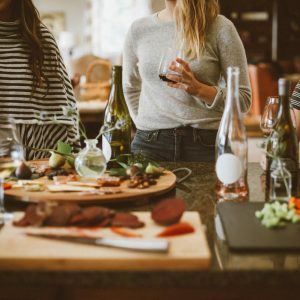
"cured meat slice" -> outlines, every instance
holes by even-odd
[[[48,204],[45,203],[41,203],[37,205],[36,204],[32,204],[27,207],[24,215],[23,218],[18,221],[14,221],[13,224],[16,226],[24,227],[27,226],[33,226],[38,227],[43,225],[45,221],[51,213],[52,212],[52,208],[46,205]]]
[[[50,226],[66,226],[71,218],[82,210],[81,209],[77,204],[64,204],[62,205],[56,206],[53,210],[51,214],[47,219],[45,223],[45,225]]]
[[[185,203],[183,199],[181,198],[171,198],[162,201],[155,205],[152,211],[151,218],[157,223],[161,225],[170,225],[179,222],[180,219],[182,215],[185,210]]]
[[[112,221],[112,225],[110,226],[117,227],[138,228],[140,228],[144,226],[145,224],[138,219],[138,217],[132,214],[128,213],[120,212],[121,213],[116,213]]]
[[[81,212],[73,216],[68,223],[68,225],[81,226],[92,226],[102,222],[104,222],[105,219],[110,218],[115,214],[115,211],[104,207],[88,207],[83,209],[82,208]]]
[[[121,182],[121,178],[120,177],[116,177],[112,176],[113,177],[104,177],[97,179],[97,184],[101,187],[107,187],[120,186]]]

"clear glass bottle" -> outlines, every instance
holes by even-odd
[[[292,178],[291,174],[286,168],[286,164],[279,159],[277,161],[277,168],[273,171],[272,172],[270,176],[270,200],[273,201],[278,200],[283,201],[287,201],[289,200],[291,196],[292,182]]]
[[[79,152],[75,160],[75,168],[77,172],[80,176],[91,178],[98,178],[102,176],[106,169],[106,160],[102,151],[97,147],[98,139],[87,139],[85,141],[86,147]]]
[[[249,192],[247,178],[247,154],[248,148],[246,130],[243,121],[243,117],[240,110],[239,95],[239,67],[229,67],[227,70],[227,94],[225,108],[216,139],[216,172],[217,176],[216,193],[218,198],[224,200],[234,200],[243,201],[247,200],[248,194]]]
[[[113,66],[112,73],[112,86],[107,106],[105,110],[104,119],[103,123],[106,128],[111,128],[115,126],[117,122],[122,125],[118,128],[103,134],[102,139],[102,149],[107,159],[114,159],[121,154],[126,154],[130,153],[131,139],[131,120],[127,106],[125,100],[123,92],[122,83],[122,66]],[[110,162],[109,167],[113,166]]]

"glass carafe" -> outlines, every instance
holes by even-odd
[[[75,168],[77,172],[80,176],[91,178],[98,178],[102,176],[106,169],[106,160],[103,154],[102,150],[97,147],[98,139],[87,139],[85,141],[86,147],[80,151],[75,160]]]
[[[286,168],[286,164],[279,159],[277,161],[277,168],[273,171],[272,172],[270,176],[270,200],[273,201],[278,200],[283,201],[287,201],[291,198],[292,178],[291,174]]]

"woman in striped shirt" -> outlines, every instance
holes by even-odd
[[[25,160],[43,158],[47,153],[32,150],[35,148],[49,148],[54,149],[59,140],[70,143],[74,146],[78,145],[78,123],[74,115],[68,116],[64,114],[65,108],[72,107],[76,109],[76,103],[70,81],[56,43],[52,35],[41,22],[38,12],[31,0],[0,0],[0,117],[9,117],[13,119],[24,146]]]

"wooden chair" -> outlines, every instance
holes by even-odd
[[[278,84],[272,73],[272,65],[265,63],[261,63],[256,65],[248,65],[250,79],[252,91],[252,105],[250,113],[254,115],[262,115],[266,100],[268,96],[274,96],[278,95]]]

